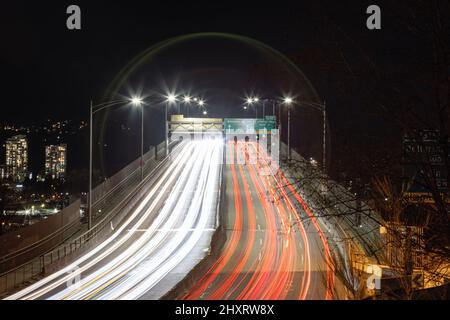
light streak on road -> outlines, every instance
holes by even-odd
[[[311,280],[311,257],[309,239],[302,222],[284,188],[280,188],[280,182],[276,174],[266,174],[270,165],[270,158],[262,155],[256,164],[249,162],[251,152],[259,152],[259,146],[248,143],[239,142],[235,144],[230,142],[227,147],[232,159],[229,170],[233,187],[232,202],[235,206],[227,212],[228,216],[234,216],[234,222],[229,232],[225,246],[218,258],[190,291],[180,298],[187,299],[244,299],[248,300],[263,299],[278,299],[295,298],[306,299],[309,292]],[[260,236],[258,246],[255,241],[256,233]],[[298,281],[298,273],[302,273],[301,281]],[[297,281],[301,286],[297,289]]]
[[[332,257],[331,253],[326,236],[322,230],[315,216],[312,211],[304,200],[290,182],[285,176],[280,168],[276,164],[272,164],[275,169],[271,169],[274,171],[277,170],[280,179],[292,194],[301,206],[309,218],[312,222],[319,236],[323,246],[325,253],[326,264],[327,272],[327,289],[325,299],[333,299],[333,294],[335,278],[333,267]],[[283,193],[283,197],[287,197],[284,187],[280,184],[280,187]],[[263,154],[267,157],[267,155],[264,150],[262,150]],[[255,143],[251,143],[255,146],[256,148]]]
[[[186,299],[307,299],[313,297],[333,299],[334,273],[328,241],[314,214],[300,194],[257,142],[231,142],[226,146],[232,161],[225,169],[232,188],[228,193],[229,210],[225,244],[218,258],[200,278],[190,291],[180,297]],[[206,251],[197,245],[204,234],[213,231],[207,223],[215,214],[217,195],[220,178],[223,144],[221,139],[206,139],[197,141],[183,142],[164,166],[159,177],[147,186],[148,190],[134,208],[127,208],[130,212],[127,219],[114,227],[112,235],[93,249],[84,254],[69,265],[11,296],[6,299],[138,299],[158,285],[170,272],[183,263],[193,250]],[[321,273],[324,263],[326,268],[325,286],[316,277]],[[81,275],[81,280],[74,286],[65,285]],[[312,221],[311,229],[303,224],[303,218]]]
[[[149,189],[148,193],[126,221],[105,241],[66,267],[8,298],[9,299],[137,299],[157,284],[192,251],[208,227],[207,223],[211,216],[215,216],[215,206],[222,156],[223,144],[221,140],[207,140],[182,143],[179,154],[175,156],[162,176]],[[78,266],[77,273],[84,275],[76,286],[65,287],[66,282],[76,275],[65,273]]]

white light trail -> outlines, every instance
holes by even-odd
[[[95,262],[99,261],[121,245],[132,236],[132,233],[127,233],[128,235],[115,242],[111,248],[102,252],[102,250],[116,239],[131,223],[135,219],[139,216],[144,208],[155,194],[159,191],[162,184],[167,183],[169,179],[173,180],[181,170],[185,161],[188,157],[193,147],[189,142],[188,144],[181,146],[182,150],[173,161],[167,170],[150,191],[142,202],[133,212],[123,225],[119,228],[105,241],[66,267],[50,275],[30,286],[6,298],[5,300],[30,299],[37,298],[54,289],[58,286],[63,284],[77,275],[77,274],[67,275],[67,273],[80,265],[92,257],[96,256]],[[137,229],[148,216],[151,213],[147,210],[145,213],[134,226]],[[87,269],[83,267],[78,270],[78,274]],[[64,278],[57,279],[62,276]],[[55,280],[55,283],[50,283]],[[169,177],[173,172],[173,175]]]

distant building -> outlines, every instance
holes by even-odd
[[[10,138],[6,140],[6,176],[14,181],[18,182],[22,182],[27,177],[28,163],[28,143],[25,135],[17,135]]]
[[[2,180],[7,178],[7,174],[6,167],[5,165],[0,165],[0,179],[2,179]]]
[[[67,144],[61,144],[59,145],[49,145],[45,147],[45,175],[50,177],[53,179],[63,179],[66,175],[67,151]]]

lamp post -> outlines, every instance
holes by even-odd
[[[94,106],[92,99],[90,102],[90,117],[89,126],[90,124],[89,133],[89,181],[88,204],[88,229],[90,230],[92,227],[92,192],[93,160],[93,115],[98,112],[116,105],[127,103],[131,102],[131,103],[136,105],[141,103],[141,98],[133,98],[129,100],[115,100],[99,104]],[[143,137],[143,132],[141,132],[142,137]],[[144,139],[141,137],[141,141]],[[141,161],[142,164],[142,158]]]
[[[255,113],[256,113],[255,117],[257,118],[258,113],[257,112],[257,105],[259,101],[259,98],[258,97],[254,97],[253,100],[254,105],[255,103]]]
[[[143,158],[144,150],[144,108],[143,103],[141,98],[137,97],[133,97],[131,100],[131,103],[136,106],[140,106],[141,108],[141,158],[140,162],[141,172],[141,181],[143,181],[144,177],[144,162]]]
[[[250,106],[254,103],[255,103],[260,100],[257,98],[251,98],[251,97],[246,99],[246,103],[249,107]],[[257,118],[257,108],[255,104],[255,118]],[[247,108],[248,107],[244,107],[245,111]]]
[[[189,116],[189,108],[192,98],[190,96],[186,95],[185,97],[184,95],[183,101],[186,106],[186,112],[187,110],[186,114],[188,118]]]
[[[323,128],[322,133],[322,164],[323,170],[326,174],[326,137],[327,131],[326,127],[327,120],[326,107],[326,103],[324,100],[323,104],[312,102],[303,102],[303,101],[300,103],[314,108],[322,113]]]
[[[323,129],[322,136],[322,163],[323,171],[326,172],[326,133],[327,135],[326,126],[327,117],[326,112],[326,103],[324,102],[323,104],[311,102],[306,102],[302,101],[301,104],[305,105],[310,106],[322,112]],[[289,97],[285,97],[283,101],[288,107],[288,119],[287,123],[288,139],[288,161],[290,158],[290,120],[291,116],[290,111],[290,106],[294,103],[293,99]],[[281,118],[281,109],[280,111],[280,116]]]
[[[262,104],[262,117],[265,118],[266,114],[266,103],[269,102],[269,103],[272,102],[272,115],[275,116],[276,114],[275,107],[276,101],[275,99],[267,98],[260,98],[256,97],[251,99],[250,99],[252,103],[256,103],[261,102]],[[249,101],[248,99],[247,102]]]
[[[289,97],[285,97],[283,101],[284,104],[287,105],[288,110],[287,129],[288,134],[287,141],[287,160],[290,160],[290,126],[291,110],[291,106],[293,102],[293,99]]]
[[[169,130],[168,125],[168,108],[169,104],[178,102],[177,101],[177,98],[175,94],[169,94],[166,99],[165,108],[165,152],[166,158],[169,154],[169,145],[168,138],[169,140],[168,133]]]
[[[265,104],[266,100],[265,99],[262,101],[263,113],[263,118],[265,118]]]
[[[207,115],[208,113],[206,109],[205,108],[205,101],[201,99],[199,99],[198,104],[199,108],[200,106],[202,110],[202,114],[204,115]]]

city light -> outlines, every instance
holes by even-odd
[[[195,6],[168,5],[159,9],[153,3],[113,5],[91,4],[89,8],[60,4],[59,30],[36,50],[25,50],[17,42],[40,38],[53,12],[36,14],[33,8],[7,7],[2,20],[8,33],[0,58],[12,66],[1,69],[5,78],[0,159],[0,290],[1,300],[187,300],[164,310],[171,317],[260,316],[284,318],[289,314],[306,315],[302,302],[296,302],[290,311],[282,301],[334,301],[421,300],[450,300],[450,188],[450,142],[448,122],[450,94],[448,59],[450,32],[450,0],[439,0],[383,5],[356,5],[305,4],[301,1],[252,6],[249,10],[227,2]],[[83,40],[72,50],[62,50],[55,59],[53,43],[68,49],[72,38],[60,36],[65,28],[67,35],[83,33]],[[388,34],[379,32],[383,15],[383,29],[396,26],[402,36],[394,51]],[[87,8],[90,20],[113,16],[94,32],[85,33]],[[347,308],[342,316],[367,316],[363,313]],[[332,307],[312,308],[312,314],[319,316]],[[217,301],[210,307],[200,301]],[[23,26],[17,29],[17,16]],[[149,313],[159,312],[154,305]]]
[[[173,94],[169,94],[167,97],[166,101],[170,103],[173,103],[177,101],[176,97],[177,96]]]
[[[134,97],[131,99],[131,103],[136,106],[138,106],[142,104],[142,98],[138,97]]]
[[[254,103],[260,102],[258,101],[260,100],[259,97],[247,97],[246,99],[246,103],[250,105]]]
[[[293,103],[293,99],[290,97],[285,97],[283,100],[284,103],[288,105],[292,104]]]

